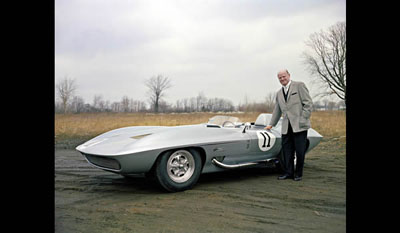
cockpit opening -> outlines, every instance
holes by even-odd
[[[218,115],[209,119],[209,120],[207,123],[207,127],[215,127],[222,128],[220,127],[229,128],[233,128],[238,127],[242,125],[242,122],[240,122],[238,117],[226,116]]]

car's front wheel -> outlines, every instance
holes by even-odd
[[[197,182],[201,172],[201,168],[202,164],[200,155],[197,150],[189,149],[179,149],[179,150],[164,152],[158,159],[156,165],[155,175],[156,179],[161,186],[169,192],[173,192],[186,190],[192,188]]]

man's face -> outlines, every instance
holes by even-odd
[[[278,74],[278,78],[280,82],[283,86],[286,86],[290,80],[290,75],[285,71],[280,71]]]

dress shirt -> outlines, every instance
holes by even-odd
[[[282,86],[284,89],[286,96],[288,93],[288,91],[291,83],[291,79],[287,84],[286,86]]]

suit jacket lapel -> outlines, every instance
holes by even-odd
[[[289,89],[287,99],[287,103],[289,101],[292,91],[295,89],[294,86],[295,85],[294,81],[292,81],[289,87]]]

